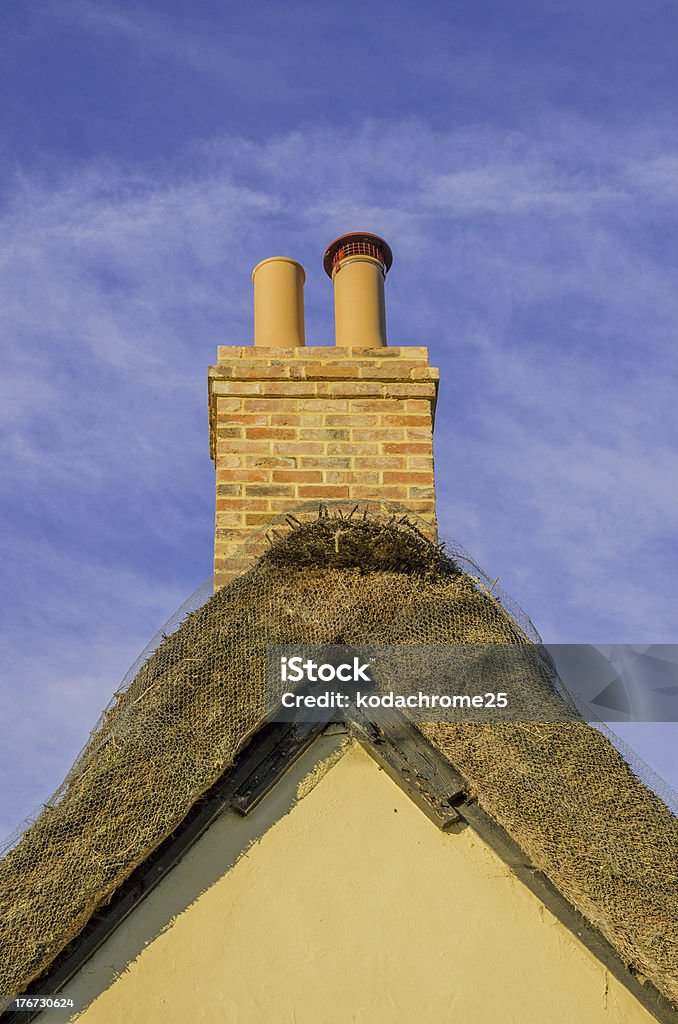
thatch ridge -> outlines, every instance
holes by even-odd
[[[215,594],[158,647],[109,711],[53,801],[0,863],[0,991],[16,993],[37,977],[140,863],[176,828],[197,798],[212,785],[260,725],[265,709],[264,668],[267,643],[357,643],[526,642],[523,634],[501,606],[438,547],[406,520],[375,524],[367,518],[322,517],[314,523],[295,523],[250,570]],[[433,725],[420,728],[468,781],[473,793],[571,902],[607,937],[625,962],[650,979],[668,998],[678,1003],[678,946],[672,929],[678,916],[675,852],[678,845],[678,823],[666,806],[635,777],[607,738],[582,722],[553,725]]]

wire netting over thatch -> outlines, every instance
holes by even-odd
[[[352,517],[316,513],[313,521],[293,519],[249,568],[194,611],[151,654],[108,708],[61,788],[0,863],[0,992],[17,993],[40,974],[151,851],[178,826],[197,798],[211,786],[261,724],[265,706],[265,653],[269,643],[528,643],[538,639],[530,623],[498,601],[469,563],[447,554],[405,520],[360,512]],[[650,979],[668,998],[678,1002],[678,946],[677,821],[663,802],[636,778],[618,752],[600,732],[580,721],[555,724],[433,724],[419,727],[466,778],[473,793],[565,895],[608,938],[625,962]]]

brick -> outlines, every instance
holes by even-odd
[[[219,551],[225,551],[227,546],[234,538],[240,541],[246,539],[250,532],[244,527],[233,529],[219,528],[218,525],[215,531],[215,535],[216,541]]]
[[[408,362],[395,362],[388,365],[379,364],[376,361],[364,367],[360,368],[360,377],[391,381],[396,380],[409,381],[411,372],[414,366]],[[421,367],[416,367],[417,371],[421,373]]]
[[[433,475],[433,460],[432,455],[424,456],[420,455],[410,456],[406,456],[407,468],[409,470],[424,470]]]
[[[378,383],[356,381],[338,382],[334,382],[328,383],[319,382],[316,386],[318,397],[339,396],[363,397],[374,396],[379,396],[382,392],[382,385]]]
[[[408,488],[408,499],[435,499],[435,492],[433,486],[428,487],[412,486]]]
[[[387,471],[404,471],[406,468],[405,456],[387,456],[359,457],[355,456],[353,465],[355,469],[379,469]]]
[[[223,527],[227,527],[231,526],[236,527],[242,526],[244,521],[244,512],[222,511],[219,506],[219,500],[217,500],[217,512],[219,524]]]
[[[263,365],[263,362],[258,361],[256,362],[242,362],[234,368],[234,376],[238,379],[255,379],[259,380],[276,379],[290,379],[290,367],[279,361],[271,365]]]
[[[233,496],[237,496],[241,494],[242,489],[240,484],[227,484],[225,485],[220,485],[219,491],[220,497]]]
[[[323,346],[317,345],[315,346],[306,346],[304,353],[308,359],[316,359],[323,360],[335,358],[338,359],[345,359],[350,354],[352,350],[345,347],[340,347],[333,345]]]
[[[388,443],[383,443],[382,448],[384,454],[403,454],[411,456],[423,455],[421,456],[431,455],[431,444],[427,444],[422,442],[411,442]]]
[[[428,348],[420,346],[394,346],[389,348],[364,349],[348,347],[338,350],[346,352],[348,356],[355,358],[363,358],[371,353],[372,355],[380,360],[389,358],[394,359],[417,359],[428,360]]]
[[[377,451],[376,444],[359,444],[349,441],[343,442],[328,442],[327,447],[327,452],[328,456],[346,456],[350,457],[357,456],[376,455]]]
[[[215,548],[215,583],[216,585],[220,573],[224,573],[228,569],[229,562],[235,552],[247,539],[251,534],[251,529],[244,526],[241,528],[234,528],[228,531],[232,539],[227,545],[220,545]]]
[[[244,463],[246,467],[275,469],[286,468],[294,468],[296,464],[294,457],[285,457],[278,455],[252,455],[250,456],[245,456]]]
[[[424,427],[414,427],[410,426],[404,428],[405,432],[405,440],[415,442],[426,442],[431,445],[432,435],[432,426],[430,423]]]
[[[301,415],[301,428],[307,429],[310,428],[318,428],[324,426],[326,413],[321,412],[309,412],[308,408],[316,409],[316,403],[314,402],[311,406],[307,403]]]
[[[219,357],[223,356],[223,361],[228,361],[232,359],[253,360],[261,360],[267,364],[273,362],[286,365],[299,349],[293,347],[255,346],[251,344],[218,346],[217,350]]]
[[[239,412],[242,408],[243,403],[243,399],[230,397],[221,397],[215,395],[216,403],[216,411],[219,416],[224,416],[235,412]]]
[[[216,558],[222,566],[225,566],[227,559],[231,558],[237,549],[245,543],[251,534],[251,530],[247,528],[243,520],[242,526],[225,529],[222,532],[228,536],[228,541],[222,540],[215,545],[215,552]]]
[[[402,501],[404,497],[403,488],[392,486],[385,487],[384,485],[380,484],[376,486],[354,485],[349,485],[349,497],[353,498],[376,499]]]
[[[242,427],[226,427],[218,426],[216,430],[216,436],[218,439],[229,438],[241,438],[245,435]]]
[[[429,486],[432,482],[432,472],[410,471],[405,472],[384,470],[383,477],[384,484],[399,484],[423,486]]]
[[[339,399],[318,398],[313,403],[312,407],[314,411],[325,412],[331,412],[336,413],[349,410],[349,403],[347,399],[343,398]]]
[[[428,516],[435,513],[435,503],[433,499],[425,500],[414,500],[408,497],[408,507],[410,508],[416,513],[423,516]]]
[[[245,512],[250,511],[264,511],[268,509],[268,498],[256,498],[240,496],[241,497],[226,499],[220,497],[220,510],[227,511],[229,510]]]
[[[378,414],[403,412],[404,402],[394,399],[390,399],[380,398],[378,399],[359,399],[353,400],[350,404],[350,411],[358,413],[376,413]]]
[[[231,439],[226,439],[222,441],[217,441],[217,454],[254,453],[269,453],[271,441],[266,440],[257,440],[243,439],[239,440]]]
[[[305,417],[302,419],[301,413],[295,412],[284,412],[280,413],[272,413],[270,416],[271,425],[275,425],[297,427],[303,422],[305,422]]]
[[[333,344],[329,345],[324,345],[306,346],[302,349],[299,349],[299,354],[301,358],[310,361],[316,360],[321,361],[325,361],[335,359],[339,361],[343,360],[352,361],[351,356],[353,350],[345,347],[338,347]]]
[[[353,460],[351,471],[358,480],[363,474],[378,474],[381,482],[381,474],[383,471],[383,467],[375,465],[376,457],[374,458],[366,458],[358,460]],[[388,464],[392,467],[392,464]]]
[[[246,484],[246,496],[269,496],[290,497],[294,496],[294,487],[290,484]]]
[[[279,514],[289,510],[295,505],[299,504],[301,500],[296,494],[295,498],[291,499],[288,497],[277,497],[273,496],[268,499],[269,506],[271,510],[271,515]]]
[[[255,482],[268,482],[269,476],[267,469],[255,469],[239,468],[237,469],[221,471],[221,480],[228,481],[228,480],[246,483]]]
[[[272,351],[287,356],[288,362],[290,359],[307,361],[310,359],[329,359],[335,356],[338,358],[346,358],[347,348],[337,348],[336,345],[304,345],[297,348],[279,348],[275,349],[253,348],[254,352]]]
[[[338,457],[334,456],[330,457],[326,456],[321,457],[301,455],[298,460],[299,467],[305,469],[319,469],[323,470],[330,469],[348,469],[351,465],[351,457]]]
[[[428,363],[429,354],[427,346],[400,346],[392,348],[399,358],[404,358],[413,360],[416,359],[426,363]]]
[[[323,475],[325,483],[332,484],[376,486],[380,481],[379,479],[380,475],[378,471],[362,471],[348,470],[331,470],[325,471]]]
[[[350,457],[355,454],[353,446],[349,440],[343,441],[329,441],[327,445],[327,455],[345,455]]]
[[[261,394],[266,396],[287,397],[315,397],[317,385],[315,383],[307,382],[279,381],[281,382],[264,382],[255,386],[260,389]]]
[[[436,385],[433,383],[397,383],[384,385],[384,393],[386,397],[421,398],[427,397],[434,399],[436,395]]]
[[[243,400],[243,408],[245,412],[261,412],[270,413],[274,407],[280,408],[279,403],[276,403],[276,406],[272,406],[270,399],[258,398],[247,398]]]
[[[377,427],[372,429],[361,429],[352,431],[352,439],[355,441],[371,441],[383,443],[404,440],[405,438],[404,428],[390,427]]]
[[[239,345],[219,345],[217,348],[217,357],[219,362],[231,362],[232,360],[240,357],[241,353],[254,350],[253,346]]]
[[[352,428],[356,428],[378,426],[379,418],[376,413],[370,414],[356,414],[351,412],[340,414],[327,414],[325,418],[325,422],[328,427]]]
[[[230,381],[214,380],[211,386],[213,395],[228,397],[257,395],[261,393],[264,386],[260,383],[255,381]]]
[[[234,454],[230,455],[221,455],[219,459],[218,466],[216,473],[216,478],[218,482],[221,479],[220,474],[225,470],[236,468],[242,465],[242,457]]]
[[[344,486],[334,485],[315,484],[306,486],[302,484],[298,489],[300,498],[305,499],[321,498],[334,499],[346,498],[349,496],[348,487]]]
[[[298,432],[296,428],[282,427],[275,426],[273,427],[253,427],[247,430],[246,438],[259,439],[265,438],[275,440],[291,440],[296,438]]]
[[[321,470],[282,469],[272,469],[271,476],[273,482],[306,483],[320,483],[323,479],[323,475]]]
[[[349,440],[349,430],[332,429],[321,427],[319,428],[312,428],[308,429],[304,428],[299,428],[299,440],[315,440],[319,441],[338,440]]]
[[[276,454],[293,456],[314,455],[318,455],[323,454],[324,449],[324,445],[318,442],[304,441],[284,441],[275,444],[274,453]]]
[[[256,413],[247,414],[239,411],[239,413],[228,417],[231,423],[246,427],[251,426],[268,426],[268,416],[264,413]]]
[[[246,525],[255,527],[264,525],[271,520],[272,517],[270,513],[247,513],[245,516]]]
[[[422,415],[413,415],[398,413],[394,414],[386,414],[382,416],[382,426],[410,427],[417,427],[424,428],[428,426],[430,429],[430,419]]]
[[[351,378],[357,379],[360,375],[358,367],[353,364],[338,364],[335,360],[334,364],[330,362],[326,363],[313,363],[306,368],[306,375],[307,379],[324,379],[329,378],[333,380]]]

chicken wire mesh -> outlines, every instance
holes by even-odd
[[[139,864],[179,825],[197,798],[219,778],[263,722],[266,708],[266,648],[272,644],[539,643],[539,635],[522,611],[457,547],[439,548],[431,529],[406,510],[391,503],[361,503],[357,506],[302,506],[253,536],[233,561],[234,580],[211,596],[206,584],[176,613],[126,676],[61,786],[36,817],[8,842],[0,867],[0,992],[14,996],[40,975]],[[653,982],[671,1001],[678,1002],[678,906],[677,821],[665,803],[639,779],[605,735],[580,720],[563,723],[420,723],[419,728],[467,780],[469,791],[570,901],[606,936],[626,964]]]

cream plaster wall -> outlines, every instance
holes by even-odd
[[[225,815],[81,972],[80,989],[92,994],[108,985],[78,1018],[79,1024],[169,1024],[191,1022],[217,1024],[446,1024],[644,1024],[654,1019],[513,875],[469,827],[453,835],[440,832],[410,801],[359,746],[335,743],[330,770],[315,769],[309,785],[292,774],[285,783],[305,795],[295,803],[274,791],[254,814],[273,814],[271,827]],[[234,856],[226,849],[237,827],[253,829],[251,847],[227,870]],[[170,906],[180,892],[200,894],[161,931],[162,905]],[[111,985],[108,980],[116,959],[120,966],[135,957]],[[214,871],[223,844],[223,874]]]

